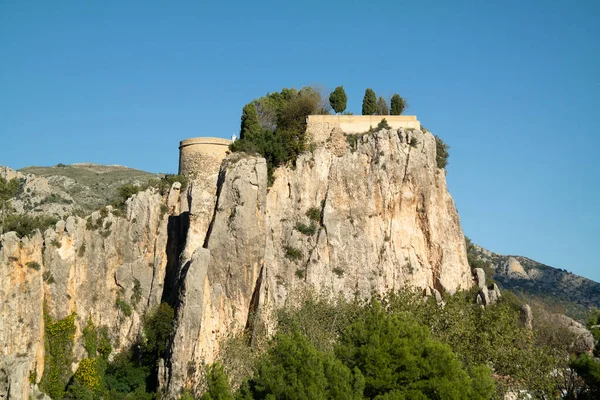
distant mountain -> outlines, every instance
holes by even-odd
[[[124,185],[142,185],[159,175],[121,166],[84,163],[68,165],[58,164],[57,166],[49,167],[34,166],[15,171],[9,168],[0,168],[0,175],[8,179],[17,178],[22,181],[20,193],[10,203],[18,213],[54,215],[61,217],[67,214],[78,214],[85,215],[115,201],[119,197],[118,188]]]
[[[490,263],[493,273],[493,278],[503,289],[511,291],[529,302],[539,302],[551,311],[565,314],[575,319],[583,320],[591,308],[600,308],[600,283],[591,280],[577,275],[562,269],[558,269],[538,262],[527,257],[511,255],[502,255],[487,250],[480,246],[473,244],[471,251],[480,259]]]

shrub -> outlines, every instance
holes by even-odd
[[[120,298],[120,296],[118,296],[116,300],[115,306],[127,317],[130,317],[132,314],[132,309],[130,305],[125,301]]]
[[[31,261],[26,263],[26,266],[35,270],[38,271],[42,268],[41,267],[39,263],[34,261]]]
[[[6,217],[5,226],[5,231],[15,231],[18,237],[20,238],[33,235],[37,230],[43,231],[56,224],[59,219],[55,217],[45,216],[42,215],[38,216],[30,216],[26,214],[11,214]]]
[[[62,244],[59,240],[55,239],[52,239],[50,243],[54,246],[54,247],[59,248],[63,245]]]
[[[417,137],[411,137],[409,144],[411,147],[416,148],[419,142],[418,141],[416,138]]]
[[[321,218],[321,211],[319,208],[315,207],[312,207],[307,210],[306,215],[311,221],[319,222]]]
[[[297,269],[295,272],[296,277],[300,278],[298,279],[303,279],[305,276],[305,270],[303,269]]]
[[[162,357],[172,333],[173,321],[175,316],[173,308],[163,301],[156,310],[148,314],[144,319],[143,330],[146,338],[145,351],[156,355],[158,361],[158,357]]]
[[[284,250],[286,258],[293,261],[302,259],[303,255],[301,251],[301,250],[298,249],[291,246],[284,246]]]
[[[136,278],[134,278],[134,283],[132,291],[131,300],[132,304],[135,306],[138,304],[142,297],[142,292],[141,285],[140,281]]]
[[[436,144],[436,161],[437,167],[442,169],[446,167],[448,163],[449,153],[448,151],[450,147],[440,138],[437,136],[435,136]]]
[[[311,221],[311,225],[307,225],[303,223],[297,223],[295,227],[298,231],[305,235],[310,236],[314,235],[317,231],[317,227],[315,223]]]
[[[294,165],[298,155],[306,150],[305,136],[307,116],[319,112],[322,100],[320,94],[311,88],[304,88],[299,91],[295,89],[284,89],[279,93],[273,93],[252,102],[257,111],[258,119],[262,129],[258,130],[252,116],[252,107],[245,108],[242,118],[243,120],[240,135],[241,139],[234,142],[230,145],[231,152],[246,152],[252,154],[259,154],[265,158],[267,162],[269,185],[273,182],[273,171],[279,166],[288,162]]]
[[[75,316],[75,312],[61,320],[55,320],[51,318],[45,304],[44,307],[45,335],[45,350],[44,373],[40,382],[40,388],[53,399],[63,399],[66,387],[71,375],[71,364],[73,356],[74,338],[76,330],[74,322]]]
[[[54,277],[53,276],[50,271],[44,271],[43,275],[43,280],[49,284],[53,284],[55,281]]]
[[[377,131],[385,129],[391,129],[391,128],[386,119],[384,117],[379,123],[377,126]]]
[[[77,253],[78,257],[83,257],[85,255],[86,247],[85,243],[82,243],[82,244],[79,248]],[[87,228],[87,223],[86,226]]]

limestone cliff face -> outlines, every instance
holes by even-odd
[[[30,398],[30,371],[35,371],[38,382],[44,371],[44,302],[50,316],[56,320],[76,312],[76,329],[75,366],[86,355],[79,338],[90,316],[96,326],[107,326],[117,350],[129,346],[138,334],[141,317],[147,309],[160,303],[167,264],[168,217],[161,209],[164,199],[152,189],[138,194],[128,201],[126,215],[117,218],[109,208],[103,212],[94,212],[88,220],[76,217],[70,217],[43,233],[19,239],[13,231],[0,237],[0,380],[0,398]],[[117,297],[131,306],[131,314],[116,306]],[[169,196],[179,198],[179,191],[175,188]]]
[[[452,292],[473,285],[458,215],[446,187],[444,170],[436,168],[436,141],[430,133],[417,130],[385,130],[348,139],[337,125],[326,124],[308,134],[312,141],[311,151],[299,156],[295,167],[279,168],[273,186],[268,188],[266,160],[258,157],[234,153],[224,160],[208,159],[201,174],[193,175],[189,187],[181,193],[176,183],[165,199],[152,188],[129,199],[125,216],[117,216],[110,210],[94,212],[89,219],[70,217],[43,233],[20,239],[13,233],[6,233],[0,239],[0,398],[27,398],[31,392],[30,373],[35,370],[38,382],[44,370],[44,303],[52,318],[63,318],[75,311],[77,331],[73,372],[85,354],[80,336],[90,316],[96,326],[109,326],[116,352],[129,346],[139,334],[142,314],[166,300],[176,308],[176,318],[173,339],[159,372],[160,389],[170,398],[176,398],[184,387],[199,392],[203,365],[216,359],[222,339],[245,330],[251,333],[258,322],[273,330],[273,311],[296,300],[307,288],[328,296],[364,297],[410,286]],[[116,305],[118,298],[132,307],[131,313]]]
[[[257,319],[268,322],[271,311],[293,301],[296,294],[310,287],[323,294],[368,297],[372,292],[382,293],[409,285],[452,292],[470,287],[472,280],[466,257],[465,243],[455,206],[447,190],[444,171],[436,167],[435,140],[431,133],[417,130],[386,130],[357,137],[356,142],[349,146],[343,133],[334,127],[313,150],[299,157],[295,168],[282,168],[277,171],[274,185],[268,189],[266,164],[263,158],[233,154],[221,166],[215,209],[202,248],[197,248],[183,267],[174,339],[160,376],[162,388],[173,398],[185,387],[196,389],[202,363],[213,361],[219,349],[219,340],[253,326]]]

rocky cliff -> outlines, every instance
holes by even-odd
[[[85,355],[79,338],[89,317],[98,326],[109,326],[115,350],[126,348],[139,335],[141,315],[162,301],[175,305],[176,317],[174,331],[167,358],[161,361],[159,381],[162,391],[175,398],[185,387],[197,392],[203,366],[216,358],[221,340],[243,331],[251,333],[258,323],[273,329],[272,311],[293,301],[307,289],[329,296],[365,297],[410,285],[441,292],[468,288],[473,284],[458,214],[446,187],[445,171],[436,167],[436,142],[430,132],[415,130],[387,130],[348,137],[335,125],[310,146],[311,150],[300,156],[295,165],[276,170],[274,186],[268,187],[266,160],[253,155],[233,154],[192,182],[180,195],[177,183],[164,198],[152,188],[129,199],[124,217],[118,217],[108,208],[93,213],[87,220],[72,215],[45,232],[19,239],[14,233],[6,233],[0,240],[0,290],[2,319],[0,323],[0,397],[25,398],[44,372],[44,308],[54,320],[75,313],[75,365]]]
[[[39,382],[44,370],[44,313],[54,320],[62,319],[75,312],[75,362],[73,370],[85,354],[80,337],[89,318],[98,326],[108,327],[115,350],[126,348],[134,341],[139,331],[141,316],[150,308],[160,303],[168,260],[167,250],[169,221],[162,205],[164,200],[154,189],[139,193],[127,201],[125,217],[114,216],[111,206],[95,212],[86,219],[72,216],[58,222],[55,227],[29,237],[19,238],[14,231],[0,236],[0,344],[0,398],[28,398],[31,386]],[[173,190],[169,195],[179,197],[179,191]]]
[[[409,285],[451,292],[472,286],[472,278],[467,262],[464,240],[455,206],[447,190],[444,170],[436,168],[435,139],[430,133],[416,130],[386,130],[348,138],[334,126],[329,136],[298,159],[295,167],[278,169],[273,187],[267,187],[267,168],[264,159],[248,155],[232,154],[222,165],[218,181],[216,205],[202,248],[197,248],[184,266],[174,338],[169,356],[161,372],[161,384],[170,396],[175,396],[185,387],[195,389],[200,379],[202,362],[212,362],[218,352],[220,341],[233,333],[252,328],[257,322],[269,325],[270,313],[308,288],[323,294],[366,297],[373,293],[382,293]],[[196,214],[192,205],[190,215]]]
[[[530,302],[540,302],[546,307],[555,312],[562,313],[581,321],[585,319],[590,308],[600,308],[600,284],[589,279],[577,275],[565,270],[552,267],[523,256],[513,255],[504,255],[492,252],[479,246],[474,246],[477,257],[490,263],[494,278],[503,288],[514,292],[520,295]]]

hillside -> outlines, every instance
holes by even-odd
[[[503,289],[512,291],[524,300],[530,303],[540,303],[553,312],[565,314],[580,321],[584,320],[591,308],[600,308],[600,283],[591,280],[577,275],[562,269],[552,267],[523,256],[513,255],[503,255],[492,252],[478,245],[473,245],[472,248],[477,257],[489,263],[493,271],[493,278]]]
[[[11,203],[17,212],[21,213],[53,215],[60,217],[71,214],[85,215],[115,201],[118,197],[118,188],[124,185],[141,185],[160,175],[121,166],[111,166],[85,163],[85,164],[59,165],[50,167],[34,166],[24,168],[15,173],[5,169],[3,174],[12,174],[7,178],[16,177],[22,180],[21,191]]]

